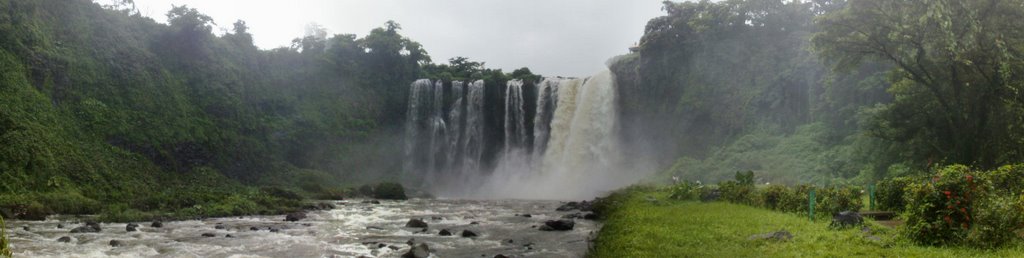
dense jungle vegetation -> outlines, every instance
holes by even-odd
[[[351,34],[328,35],[322,27],[313,26],[306,36],[295,39],[290,47],[262,50],[255,47],[245,21],[235,21],[231,31],[219,36],[212,33],[216,21],[189,6],[176,6],[166,14],[170,24],[162,24],[137,13],[131,0],[108,6],[85,0],[0,0],[0,163],[0,208],[4,217],[36,218],[53,213],[103,213],[109,220],[123,220],[149,215],[182,217],[263,213],[294,209],[303,197],[323,198],[345,196],[348,187],[367,182],[401,179],[401,135],[409,83],[417,78],[484,79],[496,85],[512,76],[460,57],[445,64],[434,64],[420,44],[400,34],[401,25],[390,21],[361,38]],[[526,68],[516,71],[516,76],[535,76]]]
[[[964,164],[985,170],[1022,161],[1022,121],[1022,51],[1024,40],[1021,28],[1022,1],[970,1],[816,0],[810,1],[738,0],[714,2],[664,2],[667,15],[650,20],[636,52],[624,57],[611,67],[617,72],[621,99],[624,137],[634,143],[632,149],[656,155],[664,175],[711,182],[728,179],[735,171],[756,171],[761,182],[833,184],[868,183],[891,176],[927,174],[937,164]]]

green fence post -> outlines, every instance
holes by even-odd
[[[875,185],[873,184],[871,185],[869,185],[869,206],[872,211],[876,210],[875,207],[875,202],[876,204],[875,197],[876,199],[875,192]]]
[[[810,219],[813,223],[815,219],[815,217],[814,212],[816,200],[815,202],[815,190],[811,189],[809,193],[809,213]]]

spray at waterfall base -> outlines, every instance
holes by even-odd
[[[459,81],[446,82],[421,79],[411,83],[406,126],[405,173],[422,177],[422,187],[440,197],[461,198],[576,199],[591,198],[637,181],[640,177],[625,169],[619,142],[616,93],[614,76],[608,69],[586,78],[546,78],[539,82],[508,81],[505,85],[486,85],[482,80],[466,83]]]

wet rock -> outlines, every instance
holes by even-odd
[[[574,210],[587,211],[592,211],[593,207],[592,208],[593,202],[586,201],[582,201],[580,202],[569,202],[562,205],[557,208],[556,211],[570,211]]]
[[[126,232],[135,232],[139,226],[138,224],[130,223],[129,222],[126,226]]]
[[[418,228],[427,228],[428,226],[428,224],[422,220],[420,219],[410,219],[405,226],[405,227]]]
[[[83,226],[75,228],[70,231],[72,233],[94,233],[101,232],[101,228],[99,224],[95,222],[87,222],[85,226]]]
[[[428,246],[424,243],[420,243],[420,244],[415,246],[412,248],[407,252],[400,257],[404,258],[426,258],[430,256],[430,250]]]
[[[510,244],[514,243],[514,240],[513,239],[509,239],[505,241]]]
[[[495,255],[493,258],[509,258],[511,257],[500,254]]]
[[[440,221],[438,220],[443,220],[443,218],[438,216],[433,216],[432,215],[431,220]]]
[[[453,234],[447,229],[442,229],[439,233],[440,236],[450,236]]]
[[[517,216],[527,218],[532,218],[532,215],[530,214],[517,214]]]
[[[578,219],[583,217],[583,214],[578,212],[577,213],[567,214],[562,216],[561,218],[566,219]]]
[[[588,220],[596,220],[598,219],[598,215],[595,213],[588,213],[583,216],[583,219]]]
[[[310,223],[303,223],[302,225],[306,227],[309,227],[313,225]]]
[[[779,231],[761,234],[757,234],[753,235],[748,238],[750,240],[764,240],[783,241],[787,241],[793,238],[793,235],[789,232],[785,230],[781,230]]]
[[[285,221],[293,222],[301,220],[306,218],[306,213],[304,212],[294,212],[286,215]]]
[[[252,231],[258,231],[259,229],[257,227],[253,226],[252,225],[249,229]]]
[[[227,234],[226,233],[225,238],[233,238],[235,237],[231,234]]]
[[[163,227],[163,223],[160,221],[156,221],[152,222],[152,223],[150,227],[157,228],[161,228]]]
[[[830,227],[835,228],[843,228],[855,226],[863,224],[863,219],[859,213],[851,211],[843,211],[833,215],[832,223],[830,223]]]
[[[59,223],[57,224],[57,228],[61,229],[64,228],[64,225]]]
[[[72,238],[68,236],[64,236],[59,238],[56,240],[59,242],[67,243],[71,242]]]
[[[384,228],[383,227],[375,226],[367,226],[366,229],[371,230],[384,230]]]
[[[118,240],[110,240],[109,243],[110,246],[115,247],[119,247],[124,245],[122,241]]]
[[[203,237],[215,237],[216,235],[212,233],[204,233],[200,235]]]
[[[381,202],[377,200],[364,200],[366,201],[362,201],[361,203],[366,204],[381,204]]]
[[[223,225],[215,225],[215,227],[213,228],[220,230],[226,229],[225,228],[225,226]]]
[[[469,224],[472,225],[477,225],[481,223],[477,221],[473,221]]]
[[[414,239],[410,238],[412,239],[410,239],[405,243],[410,246],[411,246],[415,245],[415,243]]]
[[[565,231],[572,230],[575,224],[573,220],[567,219],[563,219],[559,220],[550,220],[545,222],[545,224],[540,227],[540,230],[545,231]]]
[[[269,231],[275,233],[279,232],[280,230],[276,228],[269,228]]]
[[[461,236],[464,237],[477,237],[478,235],[477,233],[469,230],[464,230],[461,232]]]
[[[29,226],[24,226],[21,228],[25,231],[31,231]]]
[[[401,249],[400,247],[393,245],[389,245],[388,247],[389,249],[397,251],[397,250]]]

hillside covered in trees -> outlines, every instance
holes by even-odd
[[[740,1],[664,3],[667,15],[650,20],[636,52],[622,58],[611,67],[618,74],[624,139],[634,139],[630,148],[654,155],[664,174],[711,182],[731,178],[735,171],[756,171],[762,182],[834,184],[865,183],[891,176],[926,173],[937,164],[965,164],[987,169],[1024,160],[1020,150],[1022,102],[1017,88],[1021,85],[1021,52],[1024,42],[1020,30],[1020,1],[803,1],[751,0]]]
[[[233,30],[218,37],[211,32],[215,21],[195,9],[180,5],[167,12],[169,24],[161,24],[138,14],[129,0],[122,5],[105,6],[85,0],[55,1],[2,0],[0,6],[0,82],[0,205],[7,214],[93,213],[113,207],[120,211],[183,210],[188,214],[226,214],[253,213],[275,209],[297,192],[309,195],[342,195],[345,187],[381,180],[398,180],[401,175],[401,135],[410,81],[420,78],[507,80],[508,75],[464,58],[452,59],[450,64],[434,64],[420,44],[399,34],[400,25],[390,21],[361,39],[352,34],[329,35],[321,28],[294,40],[291,47],[266,50],[256,49],[244,21],[233,22]],[[534,76],[523,68],[519,76]]]

